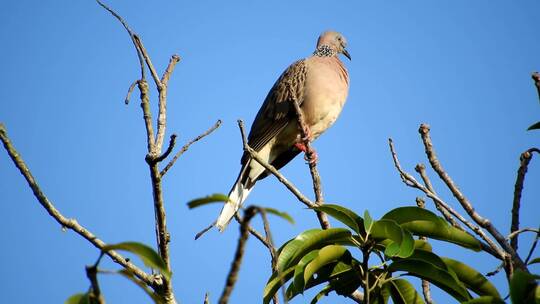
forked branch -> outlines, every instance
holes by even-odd
[[[38,201],[47,212],[53,218],[63,227],[71,230],[78,234],[87,240],[97,248],[101,250],[107,245],[95,235],[72,218],[66,218],[54,205],[47,197],[41,189],[24,161],[13,145],[8,136],[5,126],[0,123],[0,138],[8,154],[17,168],[26,180],[34,195]],[[156,283],[153,277],[146,273],[114,250],[110,250],[105,253],[116,263],[133,273],[138,278],[150,286],[155,287]]]

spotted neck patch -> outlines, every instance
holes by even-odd
[[[313,55],[320,57],[331,57],[336,55],[336,51],[331,48],[330,46],[326,45],[321,45],[314,51]]]

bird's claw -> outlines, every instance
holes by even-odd
[[[308,149],[310,150],[306,152],[304,156],[304,159],[310,164],[316,164],[318,160],[318,155],[314,149]]]

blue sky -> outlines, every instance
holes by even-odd
[[[376,219],[397,206],[412,205],[418,192],[404,187],[393,167],[386,138],[393,137],[403,166],[412,172],[417,162],[426,162],[417,128],[423,122],[431,124],[433,141],[443,165],[480,212],[507,233],[519,153],[540,143],[540,132],[525,132],[528,126],[540,119],[540,106],[529,73],[540,68],[540,43],[537,31],[540,3],[536,1],[341,1],[333,3],[326,1],[240,1],[236,2],[108,1],[140,35],[160,72],[174,52],[183,57],[169,83],[168,132],[178,133],[181,144],[200,133],[222,118],[223,126],[208,138],[192,147],[166,176],[164,186],[169,228],[172,235],[171,252],[176,294],[181,303],[200,303],[208,290],[213,302],[219,298],[236,244],[238,225],[233,223],[223,235],[212,231],[196,242],[192,236],[220,213],[218,205],[189,211],[184,204],[191,199],[217,192],[227,192],[238,174],[241,142],[236,122],[241,117],[249,126],[270,86],[289,63],[312,53],[319,32],[332,28],[346,35],[353,60],[345,63],[351,76],[351,89],[346,107],[335,125],[316,142],[326,201],[344,205],[361,213],[367,208]],[[148,172],[144,159],[146,146],[142,116],[136,97],[128,107],[122,102],[129,84],[139,76],[135,51],[122,26],[93,1],[43,1],[7,1],[0,12],[0,55],[3,61],[0,77],[0,119],[46,194],[66,216],[73,217],[108,243],[132,240],[154,245],[153,212]],[[68,296],[88,288],[83,266],[94,262],[99,251],[72,232],[63,232],[38,204],[26,184],[5,153],[0,153],[0,237],[3,272],[0,283],[6,303],[63,302]],[[246,204],[268,205],[288,212],[298,221],[294,227],[277,218],[271,221],[276,243],[281,244],[306,229],[318,226],[316,218],[275,180],[269,178],[257,184]],[[266,249],[251,238],[231,303],[258,303],[270,271]],[[540,166],[533,158],[523,193],[522,225],[538,226]],[[108,303],[143,303],[148,301],[137,287],[117,276],[103,276],[101,280]],[[486,254],[473,253],[453,247],[439,246],[439,254],[467,261],[485,274],[499,264]],[[281,171],[306,194],[312,196],[309,171],[300,157]],[[449,193],[429,171],[441,196],[456,206]],[[501,274],[494,280],[504,292],[505,279]],[[521,240],[521,250],[526,252],[529,235]],[[333,296],[321,303],[347,302]],[[292,303],[302,303],[311,299],[308,294]],[[105,260],[104,266],[114,270],[117,266]],[[434,291],[441,303],[448,298]]]

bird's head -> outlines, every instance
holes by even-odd
[[[337,32],[333,31],[327,31],[322,33],[319,38],[317,44],[317,50],[327,48],[329,48],[337,54],[342,54],[350,60],[351,60],[351,56],[346,49],[347,45],[347,41],[345,37],[341,34]]]

